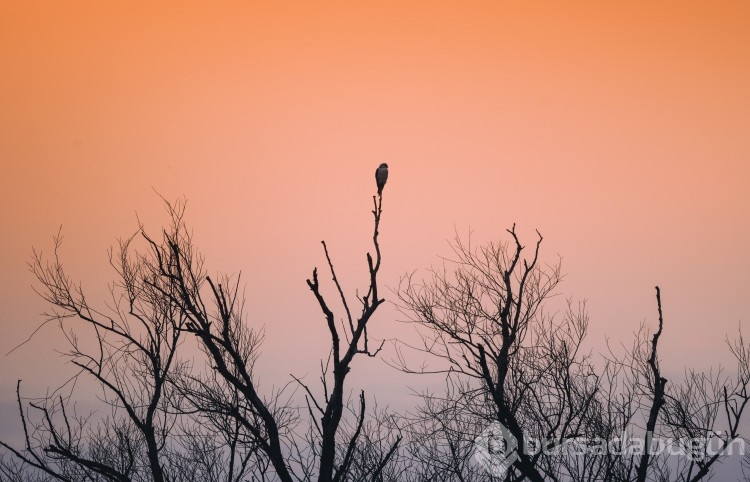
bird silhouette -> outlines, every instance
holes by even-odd
[[[388,163],[381,163],[379,167],[376,169],[375,176],[378,189],[378,195],[382,197],[382,190],[386,183],[388,176]]]

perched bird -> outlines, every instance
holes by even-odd
[[[388,176],[388,163],[381,163],[379,167],[376,169],[375,176],[377,184],[378,190],[378,195],[381,196],[383,188],[386,183]]]

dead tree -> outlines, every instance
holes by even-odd
[[[412,278],[405,279],[399,294],[405,315],[421,329],[422,343],[416,349],[442,360],[445,364],[434,371],[468,377],[474,381],[472,403],[488,403],[492,408],[492,419],[503,424],[522,448],[530,436],[556,444],[580,435],[581,426],[587,418],[589,405],[596,392],[596,384],[585,379],[593,373],[586,357],[580,357],[578,352],[586,330],[586,315],[569,310],[567,322],[560,324],[543,313],[543,304],[561,280],[560,265],[540,266],[539,250],[542,240],[541,235],[528,258],[514,228],[508,230],[512,244],[491,243],[476,250],[457,237],[452,246],[455,259],[448,263],[453,269],[433,270],[431,279],[419,284]],[[538,481],[549,479],[554,474],[539,463],[539,457],[519,448],[512,467],[529,480]]]
[[[750,381],[750,347],[745,343],[741,331],[736,339],[726,339],[728,351],[736,361],[736,372],[731,376],[723,370],[698,371],[689,369],[682,379],[667,381],[660,367],[658,344],[665,327],[660,287],[656,287],[658,322],[657,329],[649,339],[643,329],[637,334],[633,347],[625,353],[611,357],[608,366],[616,368],[620,388],[603,399],[608,405],[610,419],[619,418],[618,428],[623,432],[641,433],[645,450],[640,453],[626,453],[610,458],[611,467],[617,467],[618,480],[670,480],[695,482],[709,479],[716,464],[729,455],[727,449],[735,442],[745,443],[740,437],[740,424],[750,397],[747,392]],[[664,451],[662,444],[671,443],[668,451]]]
[[[53,306],[46,323],[57,322],[68,344],[67,357],[79,371],[72,381],[93,380],[105,409],[91,414],[80,414],[71,409],[74,397],[65,385],[48,396],[24,401],[18,385],[17,400],[25,440],[22,449],[0,440],[5,451],[1,471],[26,479],[140,481],[193,480],[224,480],[234,482],[265,473],[269,460],[226,412],[216,411],[199,412],[187,410],[189,386],[184,381],[196,379],[188,364],[179,360],[179,352],[188,339],[190,317],[184,306],[175,302],[187,287],[195,292],[201,289],[204,277],[202,263],[183,220],[184,202],[166,205],[172,221],[160,238],[153,238],[141,227],[136,235],[120,242],[118,248],[110,252],[110,262],[118,276],[110,288],[110,298],[105,309],[97,309],[87,298],[81,285],[73,282],[66,273],[59,255],[61,236],[55,236],[55,247],[51,260],[36,251],[29,267],[39,282],[38,293]],[[260,341],[253,330],[244,328],[239,332],[247,360],[251,359]],[[137,241],[145,243],[139,250],[134,247]],[[286,423],[282,416],[276,425]]]
[[[75,378],[88,377],[102,390],[101,400],[111,409],[112,416],[91,424],[83,417],[68,411],[68,396],[62,393],[29,403],[30,409],[41,416],[36,422],[29,419],[22,403],[19,383],[17,394],[20,415],[24,430],[25,447],[17,450],[5,443],[0,443],[21,461],[51,476],[63,480],[80,477],[126,481],[144,477],[157,482],[166,480],[163,452],[175,420],[167,410],[173,391],[168,381],[170,374],[181,369],[176,356],[186,317],[160,296],[161,285],[154,281],[154,259],[134,253],[130,248],[133,238],[121,241],[117,250],[110,252],[110,262],[118,276],[118,281],[110,287],[109,309],[101,310],[90,304],[82,288],[67,276],[59,256],[62,235],[57,234],[51,260],[36,251],[29,267],[39,283],[38,293],[54,308],[47,316],[48,322],[57,322],[68,343],[66,356],[79,371]],[[86,435],[95,426],[94,435]]]
[[[737,439],[739,423],[748,401],[749,350],[741,339],[728,345],[738,362],[738,378],[693,373],[683,382],[667,382],[660,369],[658,346],[664,325],[660,292],[657,288],[658,328],[649,339],[642,329],[630,350],[598,360],[581,349],[589,324],[584,305],[569,303],[562,316],[548,316],[544,309],[561,278],[559,264],[541,266],[539,258],[541,235],[529,255],[512,228],[508,244],[490,243],[475,249],[457,237],[452,245],[454,258],[446,261],[441,269],[433,269],[428,280],[417,282],[413,275],[403,279],[399,291],[402,312],[422,337],[418,345],[402,346],[396,365],[406,372],[444,374],[450,389],[443,395],[425,394],[420,409],[421,419],[410,425],[410,441],[428,433],[427,445],[413,449],[415,466],[426,457],[434,461],[423,473],[436,473],[446,480],[477,480],[476,471],[466,461],[476,432],[496,421],[503,425],[503,438],[513,444],[504,455],[509,465],[501,469],[502,480],[568,480],[589,481],[700,480],[710,475],[713,465],[725,455],[723,449]],[[708,437],[719,426],[729,428],[718,436],[718,454],[704,447],[693,447],[692,458],[675,462],[662,453],[650,453],[649,448],[656,439]],[[592,450],[592,443],[609,443],[625,433],[642,438],[645,451],[612,452],[606,444],[603,450]],[[424,364],[416,368],[407,361],[413,350],[427,355],[437,366]],[[472,436],[457,437],[459,430]]]
[[[343,444],[337,443],[337,436],[341,435],[340,427],[346,406],[345,393],[346,380],[351,371],[351,363],[359,354],[374,358],[383,346],[382,342],[376,347],[370,346],[367,327],[375,312],[384,301],[379,295],[378,275],[382,258],[378,239],[382,208],[382,196],[373,197],[374,228],[372,237],[375,256],[367,252],[367,261],[369,285],[365,294],[358,298],[360,306],[359,314],[355,315],[338,277],[325,241],[322,242],[328,268],[344,314],[339,325],[329,302],[322,292],[317,267],[313,271],[312,278],[307,280],[307,284],[316,299],[324,317],[331,341],[330,362],[323,365],[321,376],[323,395],[316,395],[308,384],[299,381],[307,395],[308,408],[315,423],[315,433],[319,449],[318,460],[318,482],[328,482],[348,480],[348,475],[357,454],[357,447],[361,440],[366,417],[366,399],[364,392],[360,392],[355,424]],[[381,454],[380,460],[373,464],[366,480],[377,480],[384,467],[392,457],[400,442],[400,436],[396,436],[390,448]]]
[[[30,418],[19,388],[17,398],[26,441],[22,449],[0,441],[5,450],[0,469],[8,478],[37,475],[59,480],[165,481],[170,480],[280,480],[286,482],[298,480],[343,481],[352,479],[382,481],[402,439],[385,412],[368,409],[364,391],[353,404],[347,397],[347,382],[353,360],[360,355],[375,357],[383,345],[371,346],[367,328],[383,299],[379,294],[378,276],[382,259],[378,240],[383,196],[374,199],[373,254],[367,254],[368,291],[356,298],[362,309],[356,316],[338,278],[327,245],[323,243],[326,262],[343,309],[343,320],[338,320],[320,285],[317,268],[307,283],[322,311],[331,341],[329,363],[323,365],[321,393],[294,376],[280,391],[261,393],[254,367],[264,335],[247,323],[239,277],[209,278],[183,219],[185,203],[166,204],[172,223],[156,238],[141,228],[136,235],[122,242],[110,258],[118,276],[112,287],[108,313],[92,307],[81,288],[69,279],[57,254],[61,239],[58,235],[52,262],[36,253],[30,267],[41,285],[40,293],[55,309],[48,318],[58,322],[70,345],[68,356],[83,376],[91,377],[101,389],[112,414],[100,414],[97,421],[70,412],[66,396],[50,396],[27,404],[36,417]],[[293,405],[291,385],[302,386],[311,419],[307,438],[298,430],[304,415]],[[206,354],[206,370],[178,360],[181,345],[196,345]],[[146,249],[133,250],[134,239],[139,239]],[[89,339],[81,339],[83,329],[91,330]]]
[[[164,240],[161,244],[146,236],[157,261],[154,276],[150,282],[158,294],[186,318],[181,331],[194,335],[211,361],[214,370],[229,390],[240,394],[236,404],[215,396],[215,392],[192,388],[189,384],[181,384],[181,390],[195,406],[198,412],[216,413],[234,418],[247,434],[249,444],[256,446],[266,455],[280,480],[290,482],[294,479],[286,462],[283,447],[283,433],[289,420],[287,407],[277,405],[279,393],[267,399],[258,392],[253,368],[258,346],[255,332],[246,326],[243,318],[239,278],[234,284],[216,283],[202,271],[202,262],[184,229],[164,235]]]
[[[193,268],[194,255],[182,238],[167,238],[165,250],[151,241],[154,251],[160,253],[159,278],[166,287],[161,292],[186,318],[183,330],[194,335],[209,358],[216,373],[226,388],[239,394],[239,399],[233,404],[222,401],[208,392],[183,384],[185,396],[193,402],[197,411],[215,410],[237,419],[252,442],[267,456],[277,476],[281,481],[308,480],[313,476],[309,465],[317,467],[317,481],[347,481],[353,465],[362,466],[355,458],[366,427],[366,398],[362,392],[359,397],[352,431],[346,434],[341,425],[347,406],[345,383],[355,357],[359,355],[376,356],[382,346],[371,347],[367,331],[368,324],[377,309],[384,301],[378,294],[378,275],[382,258],[378,240],[382,206],[382,195],[374,199],[374,255],[367,253],[369,287],[364,296],[358,297],[361,308],[359,315],[355,317],[339,280],[325,242],[323,248],[330,273],[344,312],[344,319],[339,326],[333,311],[322,292],[317,269],[307,283],[322,310],[331,340],[329,364],[324,364],[321,378],[323,395],[317,397],[312,388],[301,380],[296,380],[304,389],[313,428],[309,441],[313,446],[300,448],[300,442],[290,430],[297,422],[297,415],[283,405],[276,404],[282,394],[278,393],[269,401],[260,395],[253,372],[254,344],[253,334],[243,326],[237,287],[215,282]],[[396,435],[391,446],[372,467],[370,477],[375,481],[397,449],[400,438]],[[208,284],[208,299],[204,301],[203,280]]]
[[[665,402],[663,408],[663,420],[661,430],[663,434],[681,442],[685,455],[673,471],[675,480],[683,482],[695,482],[710,478],[713,468],[724,459],[732,454],[730,449],[734,446],[743,451],[747,440],[740,432],[744,422],[743,417],[750,402],[750,348],[740,331],[735,339],[726,338],[728,351],[736,361],[733,373],[726,373],[721,369],[704,372],[688,370],[682,383],[665,393]]]

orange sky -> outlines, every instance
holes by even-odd
[[[374,168],[384,160],[391,166],[382,229],[384,283],[395,288],[402,273],[428,266],[447,251],[444,240],[472,228],[478,241],[497,237],[515,221],[530,243],[534,228],[545,234],[544,255],[564,257],[563,295],[589,299],[592,345],[601,346],[605,336],[627,340],[642,320],[654,324],[654,284],[662,286],[667,327],[663,342],[665,366],[676,371],[686,362],[702,366],[722,361],[723,336],[750,319],[750,193],[750,5],[746,2],[353,2],[175,2],[28,2],[0,2],[0,191],[2,236],[0,240],[0,328],[0,411],[5,408],[16,379],[24,377],[26,389],[40,393],[63,368],[48,369],[61,342],[51,327],[13,355],[4,355],[33,331],[45,306],[34,296],[26,266],[33,245],[46,250],[60,224],[66,237],[63,254],[71,274],[97,295],[112,276],[106,262],[106,248],[136,228],[136,214],[154,231],[166,220],[156,191],[171,199],[184,195],[189,201],[188,218],[210,271],[243,272],[252,322],[267,325],[267,340],[261,364],[270,374],[268,385],[283,383],[287,373],[304,374],[325,354],[325,325],[303,280],[323,261],[319,240],[326,239],[350,289],[364,286]],[[374,337],[406,337],[391,308],[383,309]],[[390,369],[373,361],[371,369],[391,378]]]

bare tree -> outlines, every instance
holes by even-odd
[[[490,434],[505,442],[485,477],[506,480],[566,480],[589,481],[702,480],[723,455],[723,449],[739,436],[738,425],[747,402],[748,348],[741,339],[728,345],[739,366],[736,380],[714,374],[690,373],[685,382],[668,384],[659,365],[658,345],[664,326],[660,292],[657,287],[658,328],[649,339],[642,328],[630,350],[598,359],[582,349],[589,325],[585,305],[569,302],[561,315],[549,315],[545,308],[561,280],[560,262],[543,266],[539,257],[541,234],[529,254],[521,243],[514,227],[508,231],[510,243],[491,243],[475,248],[457,236],[452,245],[454,258],[446,260],[441,269],[433,269],[428,280],[417,281],[413,275],[403,278],[399,291],[402,314],[417,328],[421,341],[418,345],[402,346],[395,364],[406,372],[444,374],[448,389],[443,396],[425,393],[413,424],[409,424],[412,459],[425,476],[451,480],[479,480],[477,464],[469,464],[476,438],[499,422],[502,432]],[[671,461],[666,454],[648,450],[657,439],[668,437],[681,440],[708,437],[715,429],[723,412],[727,429],[719,439],[719,451],[709,453],[706,446],[692,447],[694,458]],[[642,434],[644,450],[632,451],[630,446],[613,451],[608,443],[627,433]],[[437,366],[424,363],[418,367],[408,361],[413,351],[427,355]]]
[[[306,281],[317,301],[324,316],[331,340],[330,364],[324,365],[321,376],[323,396],[316,396],[307,384],[300,382],[308,396],[307,401],[310,412],[321,417],[315,427],[320,446],[318,482],[345,481],[357,455],[357,447],[365,423],[366,401],[364,393],[360,393],[358,413],[353,431],[346,436],[345,451],[338,450],[337,438],[345,406],[345,383],[355,357],[359,355],[376,356],[384,343],[374,348],[370,346],[367,329],[368,323],[377,309],[384,301],[378,294],[378,274],[382,258],[378,241],[380,220],[382,212],[382,195],[373,198],[374,231],[372,236],[375,255],[367,254],[367,263],[369,274],[369,286],[366,293],[357,299],[361,305],[359,315],[355,316],[338,278],[326,244],[322,242],[329,271],[343,309],[343,319],[338,327],[335,315],[321,290],[317,268],[313,270],[312,278]],[[372,472],[369,477],[376,480],[400,443],[400,436],[396,436],[391,446],[374,465],[359,460],[360,469],[368,465],[372,465]]]
[[[451,374],[456,373],[473,381],[459,395],[470,403],[489,404],[492,408],[491,420],[502,422],[522,448],[532,434],[542,440],[562,441],[580,435],[579,427],[586,415],[586,403],[572,406],[571,397],[590,399],[596,386],[573,384],[572,370],[588,371],[589,367],[576,362],[575,356],[585,331],[585,318],[572,318],[573,323],[558,327],[542,313],[542,304],[560,282],[560,264],[543,267],[539,266],[540,235],[530,259],[522,258],[523,248],[514,228],[509,231],[514,245],[491,243],[475,252],[458,237],[453,245],[455,260],[450,264],[456,268],[451,272],[444,266],[442,270],[433,270],[432,279],[420,284],[410,277],[402,283],[399,296],[409,320],[421,326],[422,344],[417,349],[445,361],[444,365],[435,371]],[[531,481],[545,481],[545,466],[525,450],[518,450],[514,468]]]
[[[69,383],[39,398],[23,397],[19,380],[16,394],[24,441],[20,447],[0,440],[0,479],[12,481],[314,481],[587,481],[696,481],[706,479],[740,436],[741,419],[750,400],[750,348],[740,336],[726,342],[737,363],[736,373],[688,371],[683,381],[667,380],[660,366],[659,342],[665,331],[660,289],[657,293],[658,328],[650,335],[644,324],[628,349],[610,349],[600,359],[583,349],[589,322],[585,304],[569,301],[558,310],[548,305],[562,278],[560,263],[544,264],[540,257],[541,235],[530,251],[523,246],[513,226],[508,243],[491,243],[477,248],[457,237],[453,245],[454,258],[419,283],[413,275],[403,279],[398,293],[402,311],[422,336],[418,345],[398,347],[396,365],[407,372],[442,375],[446,391],[421,393],[421,405],[401,416],[379,407],[351,380],[354,359],[376,357],[384,345],[371,339],[367,328],[384,299],[379,295],[381,196],[373,197],[372,252],[366,254],[366,290],[352,297],[339,280],[328,246],[322,243],[333,295],[327,294],[316,268],[306,283],[318,305],[330,340],[317,383],[293,376],[280,389],[262,389],[255,367],[265,335],[246,320],[240,276],[209,277],[184,221],[184,202],[167,205],[171,224],[156,238],[142,228],[109,253],[116,277],[104,307],[95,307],[65,272],[59,254],[62,237],[56,235],[52,257],[35,251],[30,267],[37,280],[39,294],[53,306],[45,323],[57,323],[67,343],[66,355],[78,372]],[[93,381],[102,404],[99,410],[84,414],[75,409],[74,385]],[[647,449],[664,437],[681,442],[688,456],[677,459]],[[609,443],[626,432],[642,437],[644,451],[612,450]],[[479,465],[473,460],[478,440],[485,440],[492,456]],[[199,361],[180,358],[187,348],[203,350]],[[423,358],[418,369],[407,361],[413,350]]]
[[[745,444],[740,435],[740,425],[748,400],[748,388],[750,368],[750,347],[745,343],[741,331],[736,339],[726,339],[728,350],[737,364],[733,375],[728,375],[722,369],[703,372],[688,370],[683,379],[668,381],[661,370],[658,344],[665,328],[660,288],[656,287],[658,322],[657,329],[649,338],[643,325],[637,334],[632,348],[624,353],[616,354],[608,360],[608,369],[617,371],[617,375],[609,379],[616,380],[618,388],[609,390],[601,403],[606,403],[607,409],[603,413],[610,421],[612,429],[617,428],[622,433],[640,431],[645,449],[640,453],[625,452],[609,458],[609,469],[614,468],[619,480],[659,480],[696,481],[708,479],[719,462],[728,456],[728,449],[735,442]],[[664,444],[670,444],[669,450],[664,450]]]
[[[377,277],[382,258],[378,241],[378,232],[382,209],[382,195],[374,199],[374,222],[373,243],[376,255],[367,254],[369,288],[360,299],[361,313],[355,317],[338,278],[325,242],[323,246],[328,268],[344,311],[344,319],[339,327],[333,311],[322,293],[317,268],[307,283],[322,311],[331,339],[330,357],[321,374],[323,396],[316,396],[311,387],[297,378],[306,395],[307,405],[314,430],[310,430],[309,447],[300,448],[299,440],[288,429],[296,424],[296,415],[285,405],[270,403],[259,394],[252,370],[254,341],[250,334],[245,333],[238,306],[237,287],[228,289],[226,284],[213,282],[210,277],[205,277],[216,312],[209,312],[201,290],[203,276],[192,269],[192,254],[182,239],[167,239],[166,244],[174,260],[170,263],[161,263],[159,277],[174,284],[162,291],[162,296],[178,307],[187,319],[184,330],[195,335],[210,358],[216,372],[227,388],[240,394],[239,404],[227,403],[200,389],[189,391],[188,397],[200,412],[217,410],[236,419],[247,432],[249,437],[268,458],[280,481],[309,480],[316,468],[318,481],[346,481],[355,461],[366,418],[366,397],[360,394],[352,431],[345,435],[341,429],[341,422],[346,410],[345,384],[353,359],[359,355],[376,356],[381,347],[370,348],[367,326],[373,315],[384,300],[379,298]],[[377,476],[397,448],[399,440],[396,436],[390,450],[383,454],[380,463],[373,468],[373,478]],[[296,474],[293,459],[301,472]]]
[[[133,237],[121,241],[117,250],[110,252],[110,263],[118,273],[118,281],[110,287],[110,301],[106,309],[99,309],[90,304],[81,286],[73,282],[65,273],[59,254],[62,236],[55,236],[53,256],[49,260],[36,250],[29,267],[41,286],[37,293],[54,307],[47,315],[48,321],[57,321],[68,343],[67,357],[79,371],[75,378],[85,376],[95,381],[101,391],[100,400],[111,409],[111,417],[94,424],[95,432],[87,432],[88,420],[67,410],[68,397],[63,394],[52,395],[29,405],[40,417],[34,424],[27,418],[21,405],[20,382],[18,392],[19,409],[24,428],[25,446],[23,450],[14,449],[5,443],[0,443],[25,463],[62,480],[75,479],[84,474],[87,479],[166,481],[162,454],[175,420],[167,409],[173,392],[168,380],[170,373],[181,370],[176,357],[186,318],[169,303],[164,303],[160,295],[161,286],[153,281],[155,259],[133,253],[130,247]]]
[[[190,318],[182,306],[172,303],[177,289],[187,284],[197,291],[202,283],[202,259],[195,251],[183,219],[185,203],[167,204],[171,222],[158,243],[141,227],[137,234],[120,242],[117,249],[110,252],[110,262],[118,278],[109,288],[110,298],[104,309],[95,308],[88,300],[81,285],[73,282],[66,273],[59,255],[62,238],[59,234],[54,238],[54,250],[50,260],[36,250],[29,267],[39,283],[38,293],[54,308],[47,316],[47,322],[57,322],[68,343],[67,357],[79,369],[72,382],[94,381],[106,410],[82,415],[70,409],[72,395],[65,385],[50,395],[24,403],[18,384],[17,399],[25,440],[23,448],[16,448],[5,442],[0,443],[13,458],[6,458],[2,466],[8,477],[14,472],[30,478],[34,474],[54,480],[140,480],[147,481],[186,480],[246,480],[250,473],[264,473],[267,463],[253,443],[247,443],[241,428],[226,413],[190,411],[188,393],[197,386],[186,383],[197,380],[187,363],[178,359],[178,352],[184,344]],[[251,355],[260,341],[253,330],[243,327],[241,337]],[[186,262],[190,265],[189,276],[184,279],[178,270]],[[134,248],[137,238],[145,243],[145,249]],[[214,387],[200,384],[203,391]]]
[[[732,374],[728,375],[722,370],[703,372],[692,370],[687,371],[684,381],[672,390],[666,392],[665,397],[662,432],[674,439],[682,442],[682,448],[687,456],[680,460],[680,465],[673,471],[676,476],[675,480],[690,482],[706,479],[711,475],[713,468],[727,456],[727,450],[736,445],[737,450],[743,451],[748,440],[741,435],[743,417],[750,401],[750,348],[740,331],[735,339],[726,339],[727,346],[736,364]]]
[[[68,358],[80,370],[76,378],[90,377],[102,391],[101,399],[110,412],[80,415],[70,410],[71,393],[57,393],[24,403],[19,386],[17,399],[25,440],[23,449],[0,442],[7,452],[0,464],[1,473],[10,478],[27,474],[57,480],[139,480],[160,482],[170,480],[268,480],[295,481],[385,480],[389,462],[394,460],[401,438],[385,410],[368,409],[364,391],[355,400],[348,396],[346,383],[356,356],[376,357],[383,344],[371,346],[366,326],[384,300],[378,294],[378,275],[382,259],[378,238],[383,196],[374,197],[373,254],[367,254],[367,292],[356,297],[361,308],[357,316],[339,281],[327,246],[323,243],[325,257],[344,317],[337,319],[319,281],[317,268],[307,282],[322,311],[331,342],[328,360],[322,367],[320,391],[295,376],[279,390],[261,391],[255,365],[264,333],[246,323],[240,277],[208,277],[183,219],[185,203],[166,204],[172,223],[156,239],[141,227],[136,235],[121,242],[109,257],[117,275],[106,310],[96,310],[88,301],[82,288],[67,277],[58,254],[62,236],[55,237],[55,249],[51,262],[36,251],[30,268],[41,285],[40,295],[55,308],[47,319],[58,322],[69,344]],[[200,347],[207,363],[205,369],[177,358],[184,345]],[[298,392],[305,396],[307,411],[299,410],[294,398]],[[143,246],[140,250],[132,248],[137,238]]]

